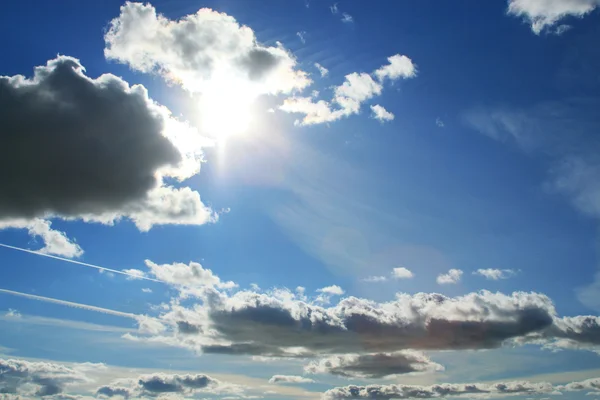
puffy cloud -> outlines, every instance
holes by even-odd
[[[539,35],[541,32],[546,31],[556,25],[562,19],[569,16],[581,18],[595,9],[600,6],[600,0],[571,0],[567,1],[563,0],[508,0],[508,14],[521,17],[529,23],[533,32]],[[565,31],[562,27],[561,31]]]
[[[375,71],[374,74],[381,82],[385,79],[396,80],[402,78],[406,79],[415,77],[417,73],[416,67],[410,58],[404,55],[397,54],[388,58],[388,64],[383,66]]]
[[[314,380],[300,376],[280,375],[275,375],[269,379],[269,383],[314,383]]]
[[[389,385],[349,386],[343,387],[339,387],[326,391],[323,396],[324,399],[357,399],[364,398],[374,400],[405,399],[416,399],[458,396],[489,395],[497,396],[506,395],[518,395],[552,393],[556,390],[550,383],[542,382],[537,383],[522,381],[512,382],[488,384],[475,383],[473,384],[455,384],[447,383],[428,386],[406,385],[397,384]]]
[[[408,279],[414,277],[414,274],[408,269],[404,267],[397,267],[399,268],[394,268],[392,272],[392,276],[397,279]]]
[[[333,88],[334,94],[331,102],[323,100],[314,101],[309,97],[292,97],[284,100],[283,104],[279,107],[282,111],[293,113],[304,114],[301,124],[308,125],[331,122],[354,114],[358,114],[363,103],[368,100],[381,94],[383,88],[382,83],[373,79],[371,74],[354,72],[345,76],[345,81],[340,85]],[[417,74],[409,75],[400,71],[397,60],[410,60],[407,56],[396,55],[388,58],[389,64],[384,65],[373,73],[380,77],[380,80],[386,77],[392,80],[411,78]]]
[[[0,230],[9,228],[20,229],[27,229],[30,235],[34,238],[40,238],[44,245],[39,251],[40,253],[55,255],[70,258],[80,257],[83,253],[83,249],[76,243],[67,237],[66,233],[51,228],[52,223],[50,221],[38,218],[27,220],[28,219],[0,220]]]
[[[176,20],[171,20],[159,14],[152,5],[128,2],[121,7],[119,16],[112,20],[105,36],[105,57],[127,64],[138,71],[159,74],[169,81],[180,84],[187,90],[205,93],[224,88],[223,83],[228,83],[233,91],[245,88],[254,95],[273,93],[288,93],[295,89],[302,89],[311,83],[306,73],[296,69],[296,60],[280,43],[275,47],[267,47],[259,44],[252,29],[241,25],[231,16],[205,8]]]
[[[116,397],[128,398],[133,397],[137,398],[142,397],[155,397],[164,394],[171,394],[192,395],[199,392],[208,392],[217,391],[228,386],[228,385],[218,380],[203,374],[171,374],[158,372],[156,373],[141,375],[136,379],[120,379],[110,384],[99,387],[96,391],[96,396],[105,398]]]
[[[34,362],[17,359],[0,359],[0,387],[2,387],[1,393],[19,394],[23,392],[26,386],[31,385],[35,386],[35,396],[48,396],[61,393],[65,387],[70,384],[87,381],[85,374],[75,369],[67,367],[63,365],[45,362]]]
[[[349,378],[367,378],[371,379],[386,378],[394,378],[401,374],[429,371],[440,371],[444,369],[441,365],[431,361],[430,359],[421,353],[410,351],[402,351],[404,352],[388,353],[366,354],[361,355],[355,354],[337,355],[310,362],[304,369],[305,373],[316,374],[331,374]]]
[[[479,269],[472,274],[479,275],[484,277],[489,280],[494,280],[507,279],[516,274],[516,271],[509,269],[494,269],[488,268],[490,269]]]
[[[382,106],[378,104],[374,105],[370,106],[372,112],[372,116],[373,118],[378,120],[383,123],[384,122],[393,120],[395,118],[394,114],[388,111]]]
[[[323,354],[343,354],[389,352],[410,349],[479,349],[499,347],[506,340],[542,331],[552,325],[555,312],[551,300],[541,294],[518,292],[508,295],[484,291],[454,298],[441,295],[420,293],[415,295],[399,294],[394,301],[382,303],[351,297],[345,298],[329,308],[300,299],[290,291],[278,293],[258,293],[244,290],[230,294],[207,288],[202,294],[202,303],[186,307],[173,303],[159,318],[170,330],[156,337],[148,339],[191,348],[198,351],[288,357],[305,357]],[[196,327],[189,333],[184,334],[175,329],[180,320]]]
[[[459,269],[451,269],[445,274],[441,274],[436,278],[436,282],[439,284],[455,284],[459,282],[463,274],[463,271]]]
[[[317,292],[323,293],[325,294],[341,296],[345,293],[343,289],[340,287],[336,285],[333,285],[319,289],[317,289]]]
[[[59,56],[36,69],[32,79],[21,76],[0,77],[0,115],[4,128],[0,137],[0,175],[4,183],[0,199],[0,219],[9,222],[27,220],[27,228],[45,239],[47,252],[58,251],[67,256],[76,256],[81,250],[63,235],[50,229],[49,223],[34,219],[54,216],[106,223],[111,223],[123,217],[132,219],[141,230],[148,230],[155,224],[201,224],[214,220],[213,213],[201,201],[198,193],[188,188],[177,189],[163,184],[163,176],[181,180],[198,173],[202,156],[201,149],[208,142],[188,125],[173,119],[168,110],[149,99],[146,89],[140,85],[130,86],[120,78],[107,73],[95,79],[87,77],[79,61],[71,57]]]
[[[322,77],[324,77],[328,75],[329,71],[328,69],[324,67],[320,64],[319,63],[315,63],[314,65],[317,69]]]

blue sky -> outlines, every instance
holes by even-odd
[[[314,399],[451,397],[586,398],[600,387],[600,275],[597,244],[600,203],[599,117],[600,91],[599,12],[596,0],[537,0],[380,2],[303,0],[285,1],[157,1],[145,4],[116,1],[50,3],[32,0],[5,4],[0,15],[0,39],[4,55],[0,65],[0,261],[0,399],[131,398],[219,398]]]

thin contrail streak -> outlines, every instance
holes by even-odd
[[[28,299],[46,302],[65,306],[93,311],[105,314],[138,320],[138,315],[130,313],[127,313],[95,306],[67,301],[41,296],[30,294],[4,289],[0,289],[0,293],[23,297]]]
[[[107,268],[92,264],[83,262],[61,257],[48,254],[33,250],[18,247],[0,243],[0,247],[2,247],[27,253],[33,254],[58,260],[99,270],[124,275],[138,279],[141,279],[156,282],[164,283],[163,281],[156,279],[137,275],[128,273],[124,271]]]

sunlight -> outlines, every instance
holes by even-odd
[[[219,143],[224,143],[233,136],[245,134],[248,130],[253,121],[252,105],[257,96],[257,92],[249,82],[238,79],[231,79],[231,77],[218,77],[212,79],[209,85],[205,88],[204,93],[200,101],[201,116],[202,120],[201,125],[203,131],[212,137]]]

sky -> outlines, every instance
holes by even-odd
[[[0,18],[0,269],[0,400],[179,399],[406,399],[441,398],[600,399],[600,273],[598,231],[600,220],[600,0],[387,1],[327,0],[170,0],[141,3],[110,0],[94,2],[25,0],[3,4]]]

